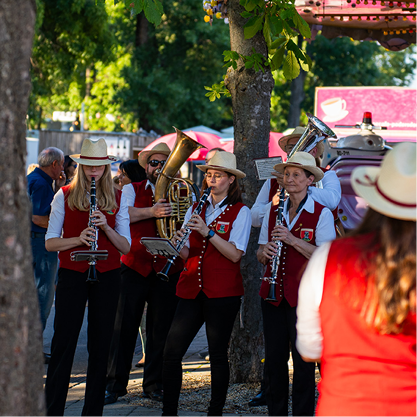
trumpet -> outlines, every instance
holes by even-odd
[[[90,191],[90,201],[89,218],[88,227],[92,227],[95,231],[95,236],[94,240],[91,244],[89,250],[79,251],[75,251],[70,254],[71,261],[83,261],[87,259],[89,266],[88,276],[86,282],[93,284],[98,282],[96,270],[96,265],[98,260],[106,260],[108,256],[108,250],[98,250],[98,227],[94,225],[93,220],[93,213],[97,210],[96,193],[96,184],[95,179],[96,178],[92,177]]]
[[[162,270],[156,274],[164,281],[169,281],[168,273],[175,260],[178,256],[173,256],[168,258],[167,262]],[[211,187],[208,187],[203,193],[201,197],[197,206],[191,215],[195,214],[199,215],[201,212],[209,196],[211,191]],[[182,250],[191,235],[192,231],[187,225],[185,231],[182,238],[177,244],[175,248],[178,253]]]

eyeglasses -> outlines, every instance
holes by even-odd
[[[77,167],[77,163],[73,163],[72,165],[74,168],[75,170]]]
[[[290,153],[295,146],[296,145],[286,145],[285,147],[285,151],[288,155]]]
[[[216,174],[218,173],[213,174],[207,173],[205,176],[205,177],[207,181],[211,181],[214,177],[215,182],[220,181],[226,175]]]
[[[160,160],[151,160],[147,162],[149,163],[148,164],[152,167],[156,167],[160,164],[163,167],[166,161],[164,160],[158,161]]]

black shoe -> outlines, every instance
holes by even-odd
[[[248,404],[250,407],[254,407],[267,405],[266,398],[266,394],[265,390],[261,390],[254,398],[250,400]]]
[[[154,390],[156,391],[148,392],[143,392],[142,396],[145,398],[148,398],[153,400],[156,401],[162,402],[163,400],[163,391],[159,389]]]
[[[47,353],[44,353],[44,364],[49,364],[51,357],[51,355]]]
[[[116,402],[119,396],[117,393],[111,392],[106,390],[105,393],[104,405],[107,405],[112,404]]]

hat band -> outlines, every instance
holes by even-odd
[[[362,185],[367,186],[375,186],[377,192],[385,199],[389,202],[393,204],[401,207],[412,208],[416,208],[417,206],[416,204],[411,204],[403,203],[397,200],[392,199],[381,190],[378,185],[377,180],[373,181],[372,180],[368,175],[365,175],[365,177],[368,181],[368,183],[364,183],[362,182],[358,179],[356,179],[356,182]]]
[[[109,157],[108,156],[104,157],[96,157],[84,156],[80,155],[80,159],[84,159],[97,160],[109,160]]]

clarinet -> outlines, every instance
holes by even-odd
[[[168,258],[167,262],[162,270],[156,274],[164,281],[169,281],[168,273],[175,260],[178,256],[173,256]],[[201,197],[197,206],[191,215],[195,214],[199,215],[201,212],[209,196],[211,191],[211,187],[208,187],[203,193]],[[185,226],[185,231],[182,238],[177,244],[175,248],[178,253],[182,250],[189,238],[192,232],[192,230],[187,226]]]
[[[268,295],[265,300],[275,302],[277,301],[276,294],[277,277],[280,264],[280,260],[283,243],[280,241],[276,241],[278,248],[276,253],[271,260],[271,277],[262,277],[261,280],[267,281],[270,285]],[[280,198],[277,210],[278,213],[276,217],[276,221],[275,226],[279,226],[282,225],[282,221],[283,213],[285,198],[285,189],[283,188],[280,193]]]
[[[93,212],[97,211],[96,192],[96,182],[93,176],[91,180],[90,197],[90,201],[89,220],[88,227],[95,229],[95,236],[94,240],[90,245],[90,251],[98,251],[98,227],[94,225],[93,220]],[[89,266],[88,276],[86,281],[92,284],[100,281],[97,278],[96,271],[96,267],[97,259],[93,254],[88,262]]]

